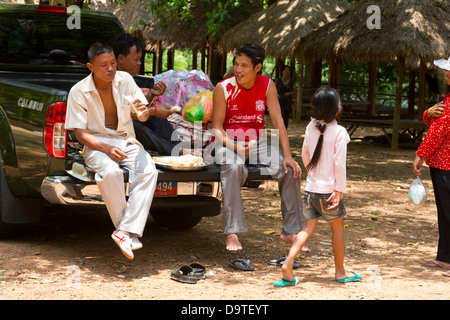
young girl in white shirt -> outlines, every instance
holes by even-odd
[[[296,285],[299,280],[293,276],[293,266],[295,258],[310,237],[314,234],[320,216],[330,222],[332,234],[332,245],[335,263],[335,278],[337,282],[359,281],[361,276],[353,272],[346,271],[344,267],[344,233],[343,218],[346,213],[344,205],[343,194],[346,188],[346,159],[347,145],[350,140],[349,136],[345,128],[337,124],[336,118],[341,110],[341,102],[338,92],[332,88],[319,88],[315,93],[312,100],[311,120],[306,129],[302,152],[302,159],[307,172],[307,176],[304,197],[304,213],[306,220],[305,228],[297,234],[287,257],[282,266],[282,280],[274,283],[275,287],[282,287]]]

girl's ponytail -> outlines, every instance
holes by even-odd
[[[306,167],[307,172],[313,169],[317,164],[319,160],[324,138],[323,135],[326,129],[326,123],[329,123],[335,119],[340,110],[341,105],[339,93],[335,89],[322,87],[316,90],[312,99],[312,105],[311,116],[317,120],[316,128],[321,132],[320,136],[312,157],[310,162]],[[319,121],[323,120],[324,122]]]
[[[310,162],[309,163],[306,168],[307,172],[308,172],[314,168],[318,162],[320,155],[323,143],[323,134],[326,129],[326,123],[323,123],[319,121],[317,121],[316,127],[320,132],[320,136],[317,144]]]

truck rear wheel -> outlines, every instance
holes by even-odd
[[[4,200],[3,198],[4,194],[4,191],[2,187],[2,183],[0,179],[0,238],[10,237],[11,236],[16,233],[19,226],[18,224],[5,223],[2,221],[2,217],[3,213],[2,211],[4,206],[3,204]]]
[[[13,224],[5,223],[0,221],[0,238],[5,238],[10,237],[15,234],[17,233],[19,226],[18,224]]]
[[[36,199],[20,199],[13,196],[8,186],[1,163],[0,164],[0,237],[3,238],[12,236],[17,233],[24,223],[31,223],[39,221],[41,210],[41,201]]]
[[[199,223],[203,218],[198,216],[193,216],[191,208],[164,209],[159,208],[157,209],[152,209],[150,213],[152,217],[156,224],[162,227],[170,229],[188,229],[193,227]]]

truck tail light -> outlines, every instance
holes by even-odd
[[[36,7],[36,12],[40,12],[40,13],[44,12],[51,13],[67,13],[67,8],[62,6],[46,5],[41,5],[41,4]]]
[[[64,102],[57,102],[49,105],[46,112],[45,124],[44,137],[44,142],[45,148],[50,157],[55,158],[65,158],[67,151],[66,143],[67,137],[67,133],[64,126],[65,122],[67,104]]]

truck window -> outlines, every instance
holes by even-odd
[[[118,25],[111,21],[104,19],[94,19],[87,17],[81,17],[81,29],[68,29],[66,22],[69,15],[53,15],[45,14],[39,15],[15,14],[0,16],[0,63],[17,64],[46,65],[65,65],[84,66],[87,61],[87,51],[91,44],[95,42],[101,42],[110,44],[116,34],[123,31]]]

